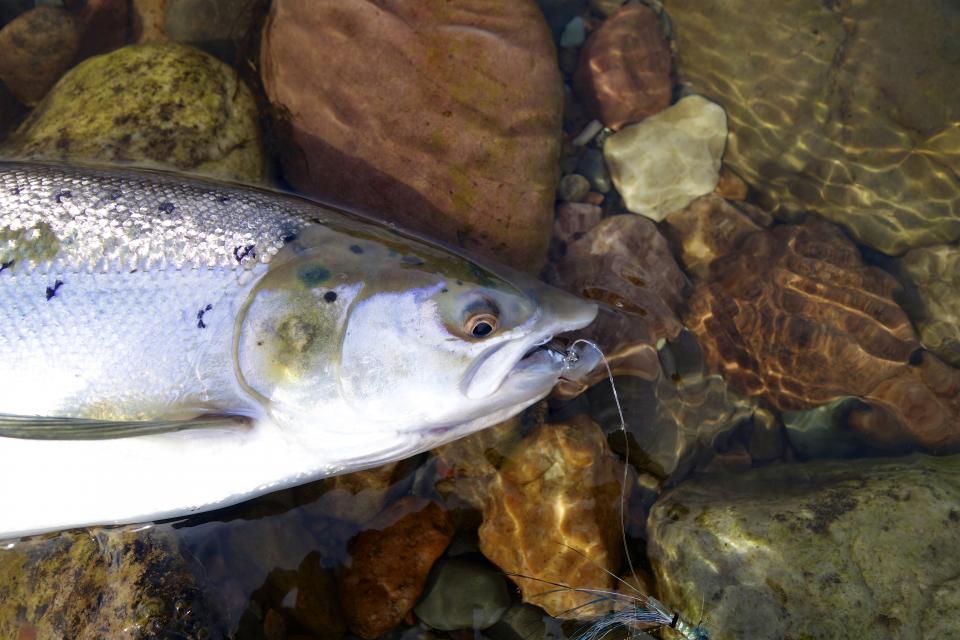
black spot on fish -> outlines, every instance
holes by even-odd
[[[63,199],[68,199],[72,197],[72,192],[68,190],[64,190],[55,195],[55,201],[59,204],[63,202]]]
[[[2,272],[10,267],[14,264],[15,260],[9,260],[0,264],[0,272]]]
[[[56,280],[52,287],[46,287],[46,299],[47,301],[51,300],[55,296],[57,292],[64,283],[60,280]]]
[[[230,199],[229,197],[225,195],[220,194],[216,196],[215,196],[217,201],[221,204],[225,204],[229,203]]]
[[[298,270],[298,277],[307,287],[312,288],[324,282],[331,276],[331,271],[320,265],[306,265]]]
[[[121,191],[117,190],[112,190],[108,195],[109,199],[113,201],[115,201],[119,199],[123,195]]]
[[[407,256],[403,256],[401,260],[404,264],[415,266],[419,266],[424,264],[424,260],[416,256],[409,255]]]
[[[14,196],[18,196],[21,194],[21,190],[19,187],[15,187],[11,189],[9,193]]]
[[[457,279],[456,282],[456,284],[462,286],[464,284],[462,280],[461,279]]]
[[[256,258],[255,245],[251,244],[252,245],[238,246],[233,249],[233,254],[238,263],[242,263],[243,259],[249,256],[252,258]]]
[[[297,237],[297,233],[287,233],[281,237],[281,241],[286,244],[293,242]]]
[[[350,251],[355,254],[362,254],[364,251],[362,247],[358,245],[355,244],[350,246]]]
[[[158,206],[158,210],[162,213],[169,214],[173,213],[176,207],[173,203],[169,202],[163,202]]]
[[[443,288],[441,291],[442,294],[445,294],[449,292],[450,291],[446,288]]]
[[[323,296],[325,301],[329,303],[335,302],[337,298],[337,293],[333,291],[328,291]]]
[[[207,304],[204,308],[200,309],[197,313],[197,326],[199,329],[203,329],[207,326],[203,320],[204,314],[208,311],[212,309],[212,304]]]

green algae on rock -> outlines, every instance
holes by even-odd
[[[960,456],[940,458],[917,455],[895,459],[851,460],[775,465],[741,474],[715,474],[685,482],[660,500],[650,514],[648,552],[658,580],[660,598],[694,616],[704,602],[712,640],[804,638],[812,640],[847,637],[922,639],[956,637],[960,632],[955,606],[960,596],[960,556],[955,551],[960,545]]]
[[[901,300],[902,305],[917,327],[924,346],[952,365],[960,367],[960,247],[953,245],[939,245],[931,247],[913,249],[897,261],[899,273],[908,293]]]
[[[91,529],[22,540],[0,548],[0,638],[69,638],[77,640],[128,637],[216,638],[226,635],[226,630],[213,615],[213,609],[205,599],[202,588],[177,550],[176,543],[162,531],[115,529]]]
[[[184,45],[133,45],[85,61],[65,75],[3,146],[2,153],[21,158],[81,161],[97,163],[121,162],[180,169],[248,183],[262,182],[265,175],[265,157],[261,146],[257,110],[253,97],[234,70],[209,55]]]
[[[533,0],[493,3],[486,0],[432,0],[414,3],[325,0],[278,0],[273,3],[263,36],[261,71],[265,90],[279,117],[284,175],[297,188],[312,195],[377,212],[385,218],[463,248],[471,249],[529,271],[536,271],[545,263],[558,171],[563,93],[550,34]]]
[[[960,237],[960,84],[956,80],[960,48],[960,12],[949,2],[906,3],[898,0],[827,2],[819,0],[794,0],[772,4],[763,0],[664,0],[673,27],[679,74],[694,90],[720,103],[727,111],[730,127],[726,161],[755,188],[779,218],[813,211],[846,227],[858,241],[889,254],[898,254],[910,248],[952,241]]]

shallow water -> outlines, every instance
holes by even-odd
[[[228,0],[90,0],[26,15],[33,2],[0,2],[0,156],[147,164],[280,187],[365,209],[470,251],[496,257],[605,305],[596,324],[584,331],[608,356],[627,425],[625,434],[603,369],[586,386],[563,383],[549,399],[505,423],[402,463],[278,492],[222,511],[146,526],[83,530],[14,541],[0,549],[0,637],[150,637],[199,638],[482,637],[515,640],[576,634],[613,605],[555,585],[639,593],[614,581],[617,574],[718,638],[935,638],[957,635],[960,597],[960,262],[960,7],[954,2],[792,0],[772,7],[757,0],[592,1],[364,3]],[[79,61],[135,43],[154,43],[122,58]],[[665,627],[645,629],[658,637],[678,637]],[[170,47],[171,40],[215,56]]]

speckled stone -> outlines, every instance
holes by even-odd
[[[413,497],[406,497],[393,504],[367,525],[365,530],[352,539],[350,547],[351,560],[339,577],[338,583],[343,611],[351,631],[366,640],[373,640],[398,625],[412,609],[424,589],[430,569],[446,548],[453,535],[453,526],[448,516],[436,503]]]
[[[696,620],[704,603],[705,624],[714,640],[778,640],[788,637],[822,640],[852,637],[914,640],[955,637],[960,633],[960,624],[955,613],[960,594],[960,523],[960,456],[940,458],[917,455],[894,459],[852,460],[774,465],[740,474],[710,475],[683,483],[656,503],[649,520],[648,553],[657,577],[660,598]]]
[[[36,105],[74,61],[80,49],[81,27],[79,21],[64,9],[51,6],[39,6],[17,17],[0,31],[0,80],[23,104]]]
[[[780,217],[792,219],[795,214],[813,212],[844,226],[859,241],[889,254],[899,254],[912,247],[952,242],[960,236],[960,84],[956,80],[960,48],[960,13],[953,2],[849,1],[793,0],[772,5],[765,0],[663,0],[673,28],[679,75],[694,91],[718,102],[727,110],[731,130],[726,160],[758,193],[764,205]]]
[[[908,293],[900,299],[906,311],[918,328],[921,340],[925,346],[952,365],[960,367],[960,247],[953,245],[940,245],[931,247],[912,249],[898,261],[899,271]]]
[[[578,202],[582,200],[590,190],[591,185],[588,179],[581,175],[574,173],[565,176],[561,179],[558,190],[558,194],[561,200],[567,202]]]
[[[578,67],[573,79],[574,88],[585,103],[591,115],[598,118],[607,126],[615,130],[659,112],[669,107],[672,93],[671,68],[671,52],[657,16],[651,8],[642,4],[630,4],[619,9],[591,34],[581,53]]]
[[[584,416],[577,416],[568,422],[545,425],[519,443],[506,457],[497,477],[489,486],[489,496],[479,534],[482,553],[506,572],[556,582],[575,587],[609,589],[613,587],[610,571],[618,570],[621,556],[619,509],[624,466],[611,454],[600,427]],[[603,606],[593,605],[571,610],[592,600],[592,595],[560,590],[536,580],[511,576],[520,588],[524,601],[535,604],[554,616],[584,618],[606,610]]]
[[[168,531],[146,530],[134,531],[127,529],[92,529],[31,538],[0,547],[0,637],[15,639],[69,638],[79,640],[130,637],[167,637],[198,638],[205,632],[216,638],[228,631],[213,613],[214,609],[202,590],[204,586],[190,571]]]
[[[695,198],[710,192],[716,187],[727,133],[725,113],[721,107],[699,96],[688,96],[665,110],[638,123],[624,128],[607,139],[604,146],[604,156],[613,181],[629,210],[659,221],[672,212],[683,208]]]
[[[3,152],[15,157],[98,162],[130,162],[142,165],[160,165],[249,183],[261,182],[265,176],[265,158],[261,144],[257,111],[252,95],[233,69],[203,52],[180,44],[130,46],[86,61],[69,72],[3,146]]]
[[[263,35],[260,67],[265,91],[278,117],[284,175],[294,187],[308,194],[376,212],[380,217],[534,273],[545,263],[558,174],[563,93],[553,42],[534,0],[494,2],[487,0],[429,0],[387,3],[358,0],[277,0],[272,4]]]

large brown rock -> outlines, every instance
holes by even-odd
[[[664,109],[669,106],[672,92],[671,71],[671,52],[656,13],[648,6],[641,4],[630,4],[622,7],[591,34],[581,52],[579,65],[573,79],[574,87],[592,114],[597,117],[607,126],[614,129],[639,121]]]
[[[739,251],[712,262],[709,279],[698,284],[690,298],[686,324],[698,336],[712,370],[721,372],[734,386],[780,410],[801,410],[823,405],[849,395],[872,401],[880,411],[858,413],[853,419],[853,427],[868,432],[876,443],[886,445],[918,444],[933,450],[949,450],[960,446],[959,374],[920,349],[919,343],[907,316],[891,297],[899,285],[889,274],[864,264],[856,247],[832,224],[816,220],[800,226],[786,225],[752,233],[741,242]]]
[[[350,547],[351,559],[339,578],[340,599],[349,628],[360,637],[371,640],[398,625],[412,609],[425,586],[430,569],[449,544],[453,534],[453,526],[448,516],[436,503],[411,497],[396,502],[370,522],[363,531],[352,540]]]
[[[521,589],[524,601],[535,604],[556,617],[586,618],[607,610],[605,606],[591,605],[581,607],[595,598],[589,594],[556,588],[551,582],[576,588],[613,589],[612,571],[617,571],[622,555],[619,509],[630,498],[622,495],[623,465],[611,454],[601,429],[586,416],[578,416],[568,422],[545,425],[521,442],[509,453],[496,478],[489,486],[489,497],[484,510],[484,520],[479,530],[480,546],[484,555],[509,574]]]
[[[281,0],[274,2],[264,32],[261,60],[263,84],[277,114],[284,141],[282,162],[285,176],[296,188],[319,197],[370,210],[380,216],[464,248],[476,250],[523,268],[538,269],[545,259],[555,192],[563,94],[550,34],[534,1],[434,0],[413,3],[361,0]]]
[[[795,0],[773,3],[764,0],[665,0],[663,4],[673,26],[678,73],[692,89],[726,108],[730,131],[724,161],[748,182],[776,215],[786,217],[811,211],[845,226],[857,240],[892,255],[914,247],[954,241],[960,236],[960,84],[956,80],[960,55],[960,13],[953,2],[904,2],[900,0]]]
[[[0,31],[0,79],[21,102],[28,105],[33,105],[40,101],[48,91],[74,61],[80,48],[81,30],[80,22],[64,9],[51,6],[40,6],[19,16]]]

